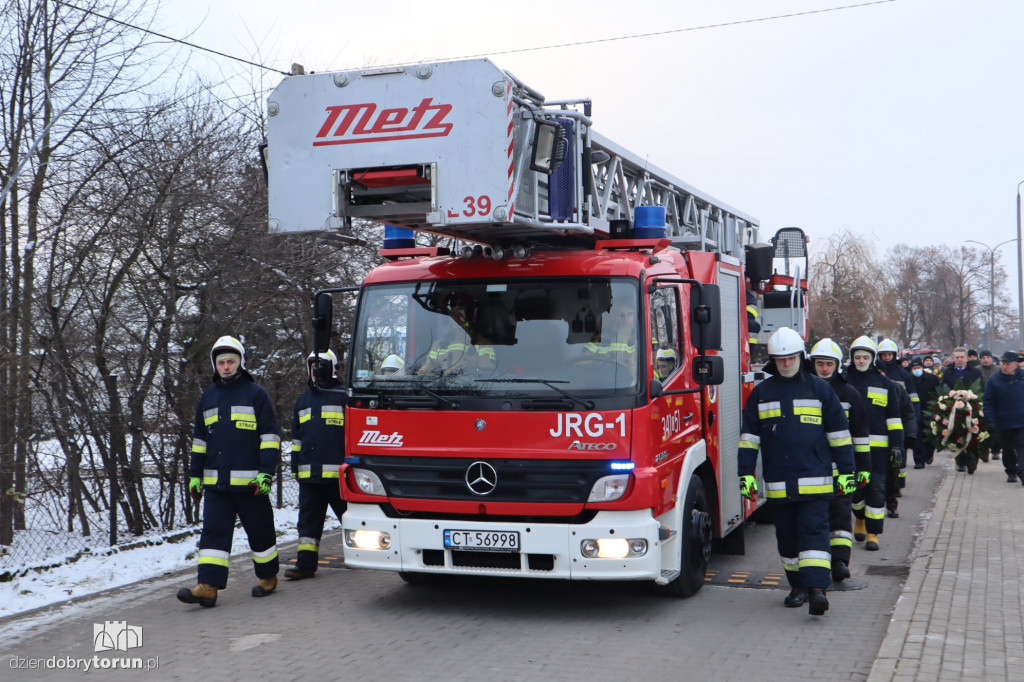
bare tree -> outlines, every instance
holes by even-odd
[[[847,230],[833,235],[827,240],[824,251],[813,254],[810,267],[811,323],[811,336],[817,338],[828,336],[844,345],[861,335],[890,329],[893,324],[895,315],[887,295],[888,289],[875,258],[870,241]]]
[[[11,542],[13,530],[25,525],[14,496],[25,491],[26,462],[33,421],[30,379],[35,353],[33,334],[33,304],[37,279],[36,258],[51,237],[47,223],[50,197],[90,143],[86,133],[92,126],[95,113],[136,93],[145,81],[136,70],[142,39],[136,31],[102,17],[116,15],[130,22],[140,12],[117,0],[84,2],[85,10],[47,0],[4,0],[0,9],[0,42],[6,55],[0,73],[0,99],[4,104],[2,127],[4,160],[0,165],[0,297],[0,345],[4,352],[0,374],[0,544]]]

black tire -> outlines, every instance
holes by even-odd
[[[438,576],[434,574],[421,572],[410,572],[400,571],[399,576],[403,581],[410,585],[419,586],[436,584]]]
[[[711,517],[702,480],[696,474],[691,477],[686,496],[680,533],[681,569],[678,577],[659,589],[664,593],[674,597],[687,598],[697,593],[704,584],[712,543]]]

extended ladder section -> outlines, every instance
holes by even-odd
[[[757,221],[663,171],[592,131],[589,100],[551,102],[486,59],[286,77],[268,100],[268,168],[271,232],[334,231],[347,229],[355,217],[487,244],[571,244],[628,235],[638,205],[665,207],[667,236],[680,248],[723,252],[743,259],[745,245],[757,242]]]

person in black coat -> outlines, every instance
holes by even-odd
[[[911,363],[911,376],[923,406],[929,403],[936,397],[936,392],[940,382],[938,377],[924,370],[923,361],[915,358]],[[915,463],[915,469],[920,469],[933,462],[935,446],[924,438],[924,423],[922,419],[919,423],[917,438],[913,450],[913,455]]]
[[[1016,482],[1020,477],[1020,453],[1024,452],[1024,370],[1020,369],[1020,356],[1014,351],[1006,351],[1001,358],[1001,373],[992,375],[987,385],[983,399],[983,408],[986,423],[998,431],[1003,453],[1003,462],[1008,482]]]

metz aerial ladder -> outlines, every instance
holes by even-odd
[[[551,101],[486,59],[287,77],[269,98],[270,172],[270,227],[273,232],[346,230],[354,217],[496,246],[582,245],[631,234],[637,206],[664,206],[668,238],[680,249],[719,251],[742,259],[745,245],[757,242],[757,221],[646,162],[591,130],[590,100]]]

